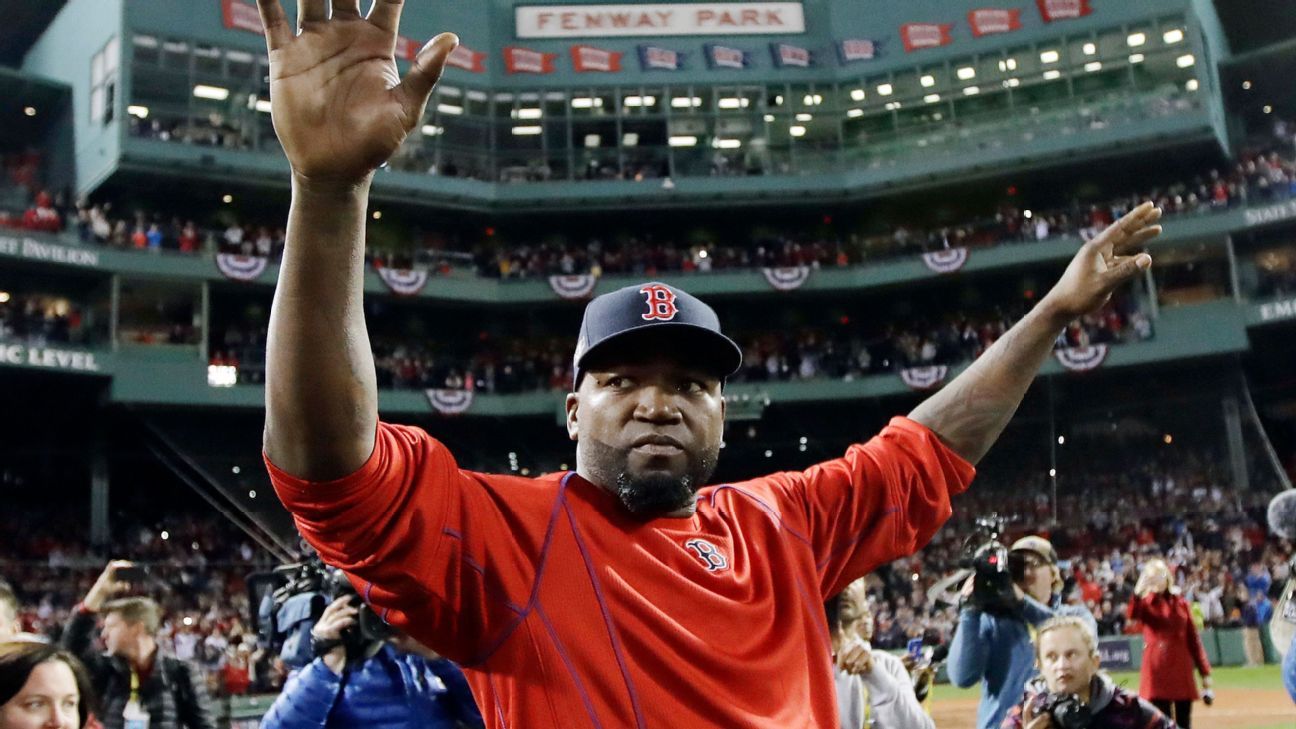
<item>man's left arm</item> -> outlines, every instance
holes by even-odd
[[[1105,305],[1114,290],[1151,266],[1151,257],[1144,253],[1124,255],[1160,234],[1160,209],[1145,202],[1083,245],[1053,289],[1036,306],[951,383],[927,399],[909,414],[909,418],[931,429],[956,453],[974,465],[985,455],[1011,419],[1037,372],[1049,356],[1058,333],[1070,322]]]

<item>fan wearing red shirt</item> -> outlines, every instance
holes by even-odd
[[[358,0],[300,0],[297,34],[277,0],[259,0],[270,55],[273,120],[292,167],[293,200],[268,341],[265,455],[273,482],[303,534],[326,561],[345,570],[364,598],[387,620],[463,667],[489,727],[836,727],[837,713],[823,601],[871,568],[919,549],[950,515],[949,497],[965,489],[979,460],[1005,426],[1064,325],[1105,303],[1113,289],[1151,264],[1146,254],[1124,254],[1159,233],[1157,208],[1142,206],[1082,248],[1054,291],[956,380],[870,440],[807,470],[706,487],[719,455],[725,412],[722,384],[739,367],[741,356],[709,306],[673,286],[652,282],[605,293],[587,305],[575,357],[575,381],[566,401],[568,434],[576,444],[576,470],[534,479],[478,473],[461,468],[447,448],[420,429],[379,422],[374,367],[362,310],[364,214],[373,171],[392,154],[419,118],[457,38],[444,33],[425,45],[401,81],[393,59],[401,2],[380,0],[362,17]]]

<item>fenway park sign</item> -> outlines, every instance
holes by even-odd
[[[602,4],[588,5],[528,5],[515,7],[516,36],[520,39],[552,38],[660,36],[785,34],[797,34],[806,31],[801,2],[713,2],[709,3]]]

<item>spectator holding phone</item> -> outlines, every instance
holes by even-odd
[[[109,563],[74,612],[63,635],[63,645],[86,665],[94,688],[99,698],[101,712],[96,716],[106,729],[215,729],[205,688],[196,667],[159,651],[156,635],[160,626],[160,608],[152,599],[145,597],[113,598],[127,591],[133,583],[141,582],[144,575],[140,568],[127,561],[114,561]],[[100,653],[92,645],[94,628],[100,617],[102,621],[101,635],[107,651]]]

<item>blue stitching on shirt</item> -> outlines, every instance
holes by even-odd
[[[573,681],[580,695],[582,701],[590,718],[598,729],[602,728],[591,699],[555,629],[549,620],[542,606],[537,606],[536,611],[562,661]]]

